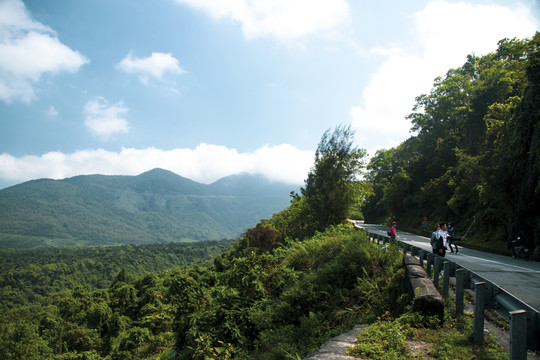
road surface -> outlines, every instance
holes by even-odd
[[[461,247],[458,242],[459,250],[458,254],[446,252],[446,258],[475,273],[503,289],[514,296],[527,304],[537,311],[540,311],[540,262],[513,259],[512,257],[488,253]],[[431,247],[429,238],[397,230],[397,240],[416,246],[427,251],[431,251]],[[355,226],[366,228],[375,233],[386,235],[389,228],[385,226],[359,223]]]

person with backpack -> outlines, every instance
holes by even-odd
[[[438,255],[444,257],[446,252],[447,246],[447,232],[446,234],[447,227],[446,223],[442,223],[437,226],[437,230],[433,232],[430,241],[432,247],[433,253]]]
[[[433,232],[432,232],[430,240],[430,243],[432,247],[432,252],[437,254],[435,244],[437,232],[440,230],[440,225],[438,224]]]

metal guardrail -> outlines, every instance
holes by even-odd
[[[433,266],[433,279],[435,286],[438,286],[440,272],[443,270],[443,295],[448,295],[449,277],[456,277],[456,313],[463,313],[463,295],[464,289],[475,290],[475,307],[474,336],[475,342],[479,343],[483,341],[484,309],[492,309],[496,311],[510,324],[510,359],[527,359],[527,349],[534,350],[540,349],[540,315],[538,311],[492,282],[456,263],[413,245],[397,240],[391,241],[401,248],[405,254],[410,251],[411,255],[419,256],[422,267],[426,261],[427,271],[429,275]],[[387,236],[372,232],[357,225],[356,228],[367,232],[370,241],[390,243],[391,239]],[[485,301],[476,301],[481,297]]]

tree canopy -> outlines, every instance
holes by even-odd
[[[482,241],[498,242],[501,249],[505,247],[505,242],[518,235],[526,238],[532,248],[540,245],[538,222],[540,215],[539,150],[540,96],[538,91],[540,82],[539,50],[540,34],[536,33],[531,40],[505,39],[499,42],[497,51],[483,56],[469,55],[462,67],[449,70],[444,77],[436,78],[431,93],[418,96],[413,111],[408,117],[416,134],[395,148],[378,152],[371,160],[367,177],[373,186],[374,194],[363,209],[367,222],[385,222],[396,216],[402,226],[411,229],[419,228],[423,217],[427,216],[432,222],[453,221],[457,229],[465,229],[475,217],[477,222],[469,235]]]
[[[328,129],[323,135],[316,151],[314,164],[301,191],[312,214],[312,220],[316,229],[320,231],[331,225],[336,225],[346,220],[358,196],[357,191],[361,173],[364,166],[364,159],[366,155],[366,150],[353,147],[354,133],[349,126],[337,126],[332,133]]]

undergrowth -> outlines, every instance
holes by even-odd
[[[415,312],[409,307],[407,311],[396,319],[392,318],[388,313],[381,317],[358,335],[358,343],[353,347],[348,349],[347,355],[368,359],[405,360],[410,359],[441,359],[464,360],[474,359],[483,360],[498,360],[508,359],[509,355],[507,351],[502,348],[492,334],[485,333],[483,345],[475,345],[473,341],[473,317],[469,314],[455,316],[452,312],[454,305],[450,299],[446,299],[444,324],[441,326],[436,316],[426,316]]]

